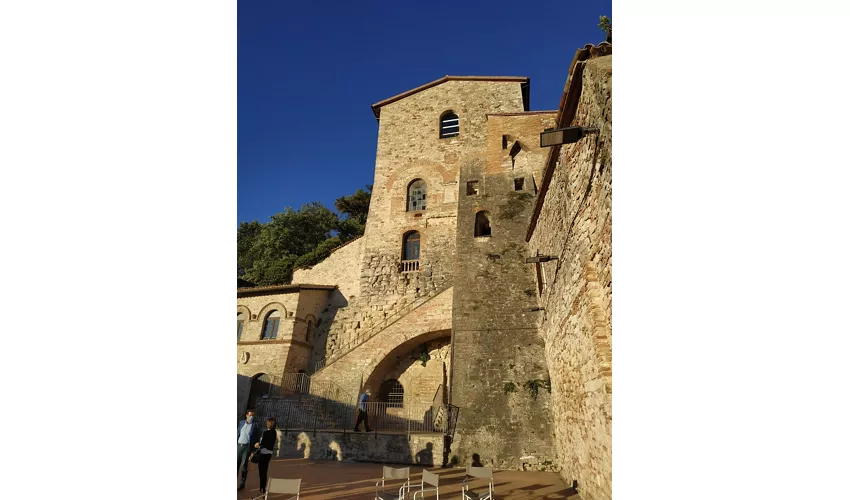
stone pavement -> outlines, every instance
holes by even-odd
[[[269,476],[273,478],[301,478],[301,500],[372,500],[375,495],[375,483],[380,480],[383,464],[359,463],[347,463],[331,461],[317,461],[305,459],[275,459],[270,463]],[[569,489],[558,473],[544,472],[498,471],[494,473],[495,496],[499,500],[553,500],[560,499],[581,500],[579,496]],[[440,499],[461,499],[460,490],[465,468],[444,468],[427,468],[440,476]],[[249,500],[258,494],[259,482],[256,464],[250,464],[246,489],[237,492],[237,500]],[[411,484],[421,482],[421,472],[425,467],[411,466]],[[398,489],[401,481],[387,481],[387,490]],[[481,480],[471,482],[473,491],[487,484]],[[426,499],[436,499],[435,492],[426,492]],[[277,497],[270,495],[269,500]],[[276,498],[287,498],[283,495]]]

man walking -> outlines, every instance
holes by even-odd
[[[366,404],[371,394],[370,390],[366,389],[363,394],[360,395],[358,402],[358,415],[354,430],[355,432],[359,432],[360,423],[364,422],[366,432],[370,432],[371,430],[369,427],[367,411],[367,406]]]
[[[238,471],[241,470],[241,480],[238,489],[240,490],[245,488],[248,471],[249,456],[255,444],[259,442],[260,434],[260,430],[254,419],[254,409],[249,409],[246,413],[246,417],[238,422],[237,433],[238,467]]]

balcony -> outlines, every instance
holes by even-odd
[[[400,271],[403,274],[417,272],[419,272],[419,260],[401,260]]]

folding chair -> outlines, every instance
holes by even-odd
[[[300,487],[301,479],[288,479],[270,478],[267,487],[265,496],[260,498],[267,500],[270,493],[271,494],[294,494],[295,496],[288,497],[286,500],[300,500]]]
[[[462,490],[462,500],[494,500],[494,489],[493,472],[492,468],[486,467],[467,467],[466,476],[463,481]],[[488,493],[470,491],[469,486],[469,481],[470,477],[488,479]]]
[[[438,475],[423,469],[422,474],[422,481],[420,485],[420,489],[414,492],[413,500],[416,500],[416,495],[420,493],[422,494],[422,498],[424,499],[426,491],[436,491],[436,499],[439,500],[439,477]],[[426,488],[425,485],[434,486],[431,488]]]
[[[405,468],[394,468],[383,466],[382,480],[376,483],[376,489],[375,500],[403,500],[406,494],[410,489],[410,471],[409,467]],[[401,479],[405,480],[399,489],[397,494],[394,492],[387,492],[385,489],[385,480]],[[380,492],[378,487],[380,484]]]

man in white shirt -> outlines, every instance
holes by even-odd
[[[246,417],[239,420],[237,428],[238,469],[241,473],[241,481],[238,488],[239,490],[244,489],[247,478],[249,457],[254,445],[259,442],[261,432],[254,418],[254,409],[249,409],[246,413]]]

